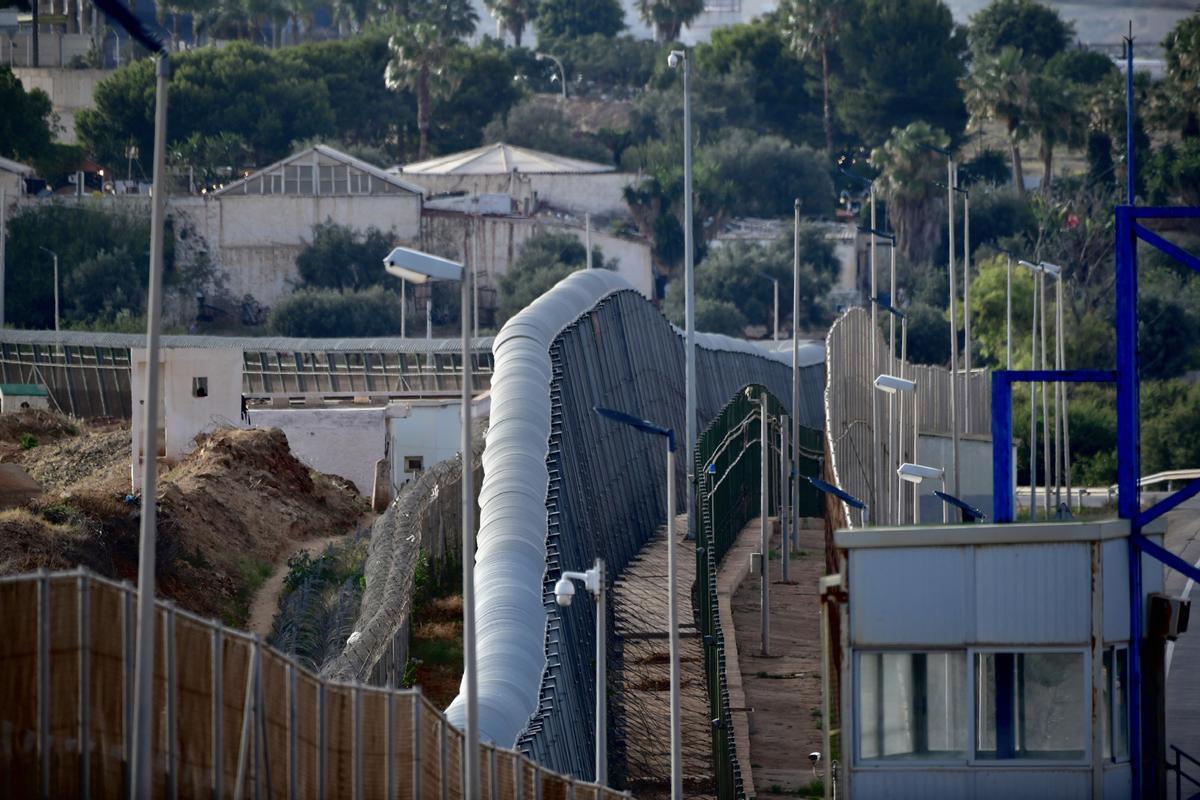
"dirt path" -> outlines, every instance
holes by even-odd
[[[820,708],[821,696],[818,580],[823,571],[824,531],[805,526],[799,533],[799,548],[793,552],[790,568],[791,583],[783,583],[781,559],[770,559],[771,656],[761,656],[760,619],[760,580],[755,576],[745,577],[733,598],[732,606],[745,703],[748,708],[749,750],[755,794],[760,798],[799,794],[806,797],[813,789],[813,776],[807,753],[821,749]],[[779,551],[779,535],[775,532],[771,550]],[[746,527],[757,532],[759,523],[756,518]],[[820,521],[804,520],[811,527]]]
[[[316,556],[328,546],[341,541],[354,533],[345,534],[315,539],[299,543],[293,548],[285,552],[277,562],[271,575],[254,595],[249,611],[247,627],[249,632],[258,634],[265,638],[270,632],[273,620],[278,610],[280,597],[288,570],[287,565],[290,558],[303,552],[308,552],[310,556]]]

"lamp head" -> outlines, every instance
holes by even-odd
[[[808,753],[808,757],[811,763],[815,766],[820,762],[821,758],[821,753],[816,751]]]
[[[685,52],[681,50],[672,50],[668,56],[668,66],[672,68],[676,68],[685,60]]]
[[[907,462],[900,465],[897,471],[897,475],[902,479],[908,482],[918,484],[927,478],[939,478],[945,473],[942,468],[933,467]]]
[[[911,393],[915,391],[916,387],[916,382],[896,376],[885,374],[881,374],[873,381],[876,388],[891,394],[899,391],[907,393]]]
[[[1062,272],[1062,268],[1058,265],[1043,261],[1039,263],[1039,267],[1052,277],[1056,277],[1060,276]]]
[[[575,589],[572,581],[566,577],[562,577],[555,583],[555,597],[557,605],[561,607],[566,607],[570,606],[575,594]]]

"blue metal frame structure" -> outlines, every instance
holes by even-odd
[[[1117,391],[1118,517],[1129,520],[1130,648],[1130,751],[1134,797],[1143,796],[1141,687],[1142,683],[1140,648],[1143,626],[1142,554],[1147,554],[1196,581],[1200,581],[1200,570],[1147,538],[1142,532],[1146,525],[1200,492],[1200,480],[1194,480],[1180,490],[1146,510],[1141,510],[1139,487],[1140,466],[1139,379],[1137,344],[1137,242],[1138,238],[1199,273],[1200,259],[1141,225],[1139,219],[1200,219],[1200,208],[1141,207],[1126,205],[1116,207],[1116,371],[1066,370],[993,371],[992,382],[993,488],[994,519],[998,522],[1012,522],[1014,515],[1012,460],[1012,384],[1016,382],[1115,382]]]

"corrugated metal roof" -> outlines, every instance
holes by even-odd
[[[323,144],[319,144],[293,154],[228,185],[213,193],[216,196],[241,193],[243,184],[282,166],[302,160],[306,156],[310,156],[314,151],[329,158],[368,173],[381,180],[416,194],[424,194],[425,190],[416,184],[406,181],[394,174]]]
[[[0,157],[0,169],[20,175],[25,176],[33,175],[35,171],[32,167],[10,159]]]
[[[161,337],[160,345],[164,348],[237,349],[250,352],[397,352],[405,353],[458,352],[461,348],[461,338],[437,338],[433,339],[388,337],[327,339],[278,337],[243,337],[187,335],[168,335]],[[146,337],[141,334],[130,334],[76,331],[45,331],[10,329],[1,329],[0,344],[121,348],[139,349],[146,347]],[[494,337],[477,337],[473,343],[474,352],[490,352]]]
[[[419,175],[495,175],[516,172],[528,174],[588,174],[616,172],[616,167],[561,156],[500,143],[495,143],[471,150],[392,168],[392,174]]]

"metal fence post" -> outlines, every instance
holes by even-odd
[[[223,788],[224,767],[223,738],[223,653],[224,647],[223,626],[217,623],[212,634],[212,724],[213,794],[218,800],[224,797]]]
[[[421,800],[422,796],[422,738],[421,714],[422,708],[421,697],[418,693],[410,695],[413,701],[412,718],[412,747],[414,755],[413,760],[413,792],[414,800]]]
[[[395,743],[394,718],[394,692],[389,689],[385,695],[385,797],[391,800],[395,795],[394,756]]]
[[[167,781],[167,796],[173,800],[178,796],[179,787],[178,774],[178,706],[176,628],[176,611],[174,603],[165,601],[164,642],[163,648],[166,665],[166,683],[167,705],[166,711]]]
[[[288,796],[290,800],[295,800],[299,797],[298,782],[298,757],[297,702],[297,674],[295,664],[290,661],[286,665],[287,683],[288,713]]]
[[[359,687],[355,685],[351,690],[351,734],[352,796],[354,800],[362,800],[362,755],[361,751],[362,743],[361,730],[361,695]]]
[[[79,675],[78,721],[79,725],[79,773],[81,797],[90,798],[91,781],[90,770],[91,739],[90,652],[91,643],[89,595],[89,577],[81,566],[78,571],[77,586],[78,617]]]
[[[49,734],[50,700],[49,692],[50,682],[50,605],[49,598],[50,584],[47,570],[39,569],[38,591],[38,747],[41,770],[41,794],[43,798],[50,798],[50,739]]]
[[[318,682],[317,718],[318,736],[318,756],[317,760],[318,774],[318,798],[324,800],[326,789],[326,747],[325,702],[325,682]]]
[[[132,784],[133,776],[131,772],[133,740],[132,732],[133,706],[134,648],[135,637],[134,632],[135,617],[132,586],[127,580],[121,583],[122,599],[122,708],[124,775],[128,785]]]
[[[439,721],[440,758],[439,763],[440,791],[440,796],[442,800],[449,800],[448,761],[448,723],[444,716],[440,716]]]

